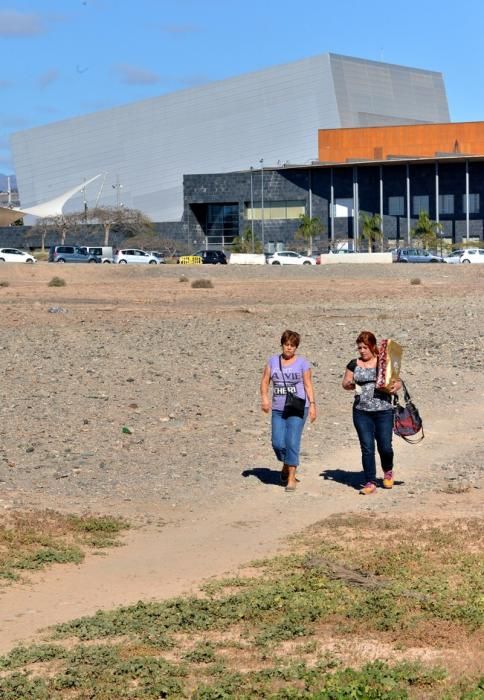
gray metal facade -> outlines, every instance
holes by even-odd
[[[27,207],[49,199],[101,172],[108,173],[98,203],[108,206],[118,203],[141,210],[154,221],[179,221],[183,213],[183,175],[189,173],[226,172],[260,166],[261,158],[268,167],[284,163],[306,163],[317,158],[318,129],[408,123],[450,121],[443,79],[439,73],[331,54],[318,56],[240,76],[16,133],[12,138],[12,150],[22,206]],[[88,203],[91,207],[99,193],[99,183],[89,185],[87,195]],[[67,210],[82,210],[82,195],[69,202]]]

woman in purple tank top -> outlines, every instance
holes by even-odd
[[[262,411],[266,413],[272,412],[271,428],[272,446],[277,458],[283,465],[281,471],[281,482],[285,487],[285,491],[292,492],[296,490],[296,471],[299,464],[299,454],[301,438],[305,422],[308,415],[312,423],[316,418],[316,407],[310,365],[306,359],[295,354],[300,343],[300,335],[296,332],[287,330],[282,334],[281,341],[282,353],[271,357],[264,369],[260,386]],[[305,401],[304,415],[300,417],[296,415],[288,415],[284,409],[287,393],[292,393]],[[272,402],[269,397],[269,388],[271,381],[273,386]]]

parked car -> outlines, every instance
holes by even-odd
[[[79,246],[65,245],[56,245],[49,248],[48,262],[65,263],[100,263],[102,258],[91,254],[84,248]]]
[[[292,265],[296,264],[303,265],[316,265],[316,259],[308,256],[304,256],[294,251],[279,251],[274,253],[267,259],[267,263],[273,265]]]
[[[24,251],[18,249],[12,248],[0,248],[0,263],[5,262],[33,263],[37,262],[36,258]]]
[[[484,263],[484,249],[478,248],[467,248],[463,253],[460,259],[460,263]]]
[[[137,249],[121,249],[123,250],[118,250],[114,257],[114,262],[118,264],[158,264],[159,262],[158,258],[149,252]]]
[[[461,257],[464,252],[465,252],[464,249],[460,249],[454,251],[448,255],[444,256],[444,261],[449,264],[457,264],[461,262]]]
[[[202,250],[204,251],[199,251],[194,255],[201,257],[202,261],[202,264],[227,264],[227,258],[225,254],[222,250]]]
[[[165,264],[165,257],[163,253],[159,251],[157,251],[151,250],[153,251],[148,251],[149,253],[157,258],[159,264]]]
[[[398,248],[392,251],[392,262],[405,263],[438,263],[445,262],[443,258],[428,251],[416,248]]]
[[[100,258],[102,263],[113,263],[113,248],[110,246],[82,246],[81,249],[86,251],[87,255],[93,255]]]

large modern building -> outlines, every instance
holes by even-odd
[[[210,246],[227,245],[243,231],[249,229],[268,251],[293,245],[301,214],[319,218],[324,228],[315,245],[324,251],[344,243],[351,248],[362,249],[360,226],[362,213],[380,215],[386,246],[393,247],[410,242],[413,229],[421,212],[425,212],[441,226],[441,243],[484,242],[484,122],[461,123],[343,129],[319,132],[319,161],[304,165],[290,165],[229,173],[187,175],[184,179],[185,212],[183,217],[187,244],[205,242]]]
[[[318,159],[318,130],[385,125],[449,122],[449,113],[442,74],[436,72],[337,55],[329,53],[185,90],[16,133],[12,138],[13,157],[22,207],[29,207],[50,199],[100,173],[107,173],[102,191],[98,181],[89,187],[88,204],[98,198],[101,205],[122,205],[138,209],[157,222],[181,221],[183,214],[183,176],[188,173],[213,173],[292,164],[305,164]],[[68,210],[82,210],[83,203],[80,195],[70,201]]]

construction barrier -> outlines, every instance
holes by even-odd
[[[180,256],[178,260],[179,265],[180,264],[188,265],[195,264],[202,264],[202,259],[200,256],[194,255],[186,255],[184,256]]]

